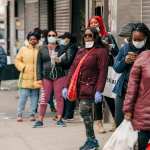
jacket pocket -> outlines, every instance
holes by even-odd
[[[85,83],[81,83],[80,86],[79,91],[79,95],[82,96],[93,97],[95,93],[95,88],[94,84]]]

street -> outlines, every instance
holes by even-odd
[[[49,108],[47,109],[47,113],[45,121],[45,125],[44,128],[32,128],[33,123],[29,121],[28,114],[29,113],[25,113],[25,118],[23,123],[17,123],[16,120],[16,116],[17,96],[17,90],[9,90],[7,91],[0,91],[0,97],[1,101],[0,106],[0,141],[1,149],[10,150],[78,150],[81,145],[85,142],[84,127],[78,115],[75,116],[75,120],[70,123],[67,123],[67,127],[63,127],[63,128],[56,127],[55,122],[49,117],[54,115],[51,113]],[[104,145],[104,144],[111,134],[111,132],[107,132],[106,134],[100,134],[96,131],[96,136],[101,146]],[[106,131],[110,129],[110,124],[105,124]],[[27,103],[27,107],[25,111],[28,112],[29,108],[29,103]]]

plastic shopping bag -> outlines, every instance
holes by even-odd
[[[138,132],[134,130],[130,121],[124,120],[118,128],[117,128],[108,141],[105,145],[103,149],[104,150],[133,150],[138,138]]]
[[[108,67],[107,79],[106,82],[103,94],[104,96],[112,98],[116,98],[116,94],[112,92],[114,88],[114,87],[116,84],[121,74],[116,73],[113,68],[114,67]]]

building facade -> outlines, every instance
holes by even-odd
[[[10,55],[15,55],[15,51],[16,43],[19,43],[19,45],[22,45],[26,36],[28,32],[32,31],[34,28],[39,27],[42,29],[56,30],[60,34],[65,33],[63,32],[69,31],[75,33],[80,40],[82,31],[86,26],[89,18],[94,15],[99,15],[103,16],[106,26],[108,31],[112,32],[115,36],[120,46],[120,38],[116,35],[120,32],[121,27],[129,22],[139,22],[141,21],[145,23],[150,27],[150,0],[125,0],[127,1],[121,0],[60,0],[12,0],[8,1],[7,8],[7,17],[9,18],[7,22],[7,46],[8,52],[10,49]]]

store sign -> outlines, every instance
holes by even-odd
[[[35,3],[39,1],[37,0],[25,0],[25,3],[28,3],[26,4],[31,3]]]

